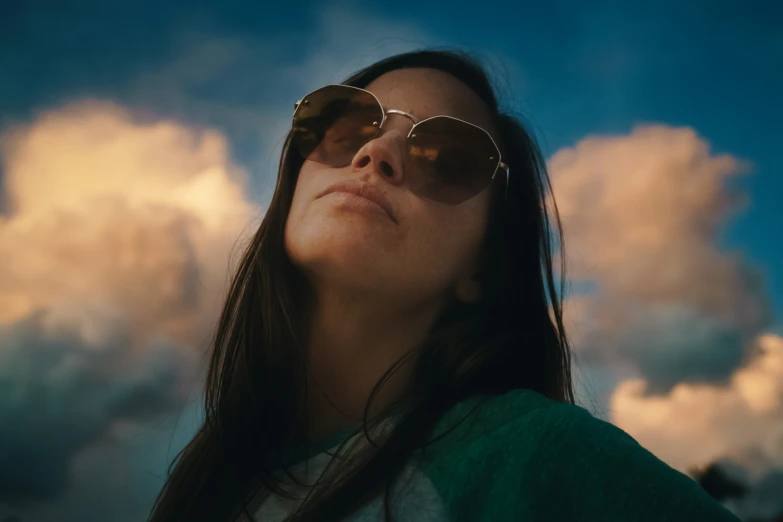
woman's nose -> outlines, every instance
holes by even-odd
[[[401,183],[404,179],[405,161],[405,146],[408,134],[396,129],[386,131],[381,129],[380,135],[363,145],[353,158],[352,167],[356,170],[369,168],[380,175],[388,181],[397,184]]]

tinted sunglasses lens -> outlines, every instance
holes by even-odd
[[[437,201],[449,204],[458,204],[476,195],[489,185],[499,164],[499,154],[490,136],[482,129],[461,121],[445,117],[438,117],[425,121],[416,127],[409,141],[409,155],[413,170],[418,174],[411,181],[413,191],[422,196]]]
[[[383,118],[383,111],[376,99],[367,92],[345,86],[327,86],[311,93],[304,98],[295,111],[292,132],[292,142],[303,158],[330,166],[339,167],[348,165],[361,147],[375,136]]]

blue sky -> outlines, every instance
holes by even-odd
[[[297,98],[326,83],[338,82],[357,69],[387,55],[422,47],[447,47],[471,51],[484,58],[499,81],[500,101],[526,119],[548,157],[591,136],[628,136],[637,125],[653,123],[694,129],[712,148],[712,155],[729,154],[748,163],[748,174],[731,180],[732,186],[747,195],[747,205],[727,221],[719,237],[720,248],[737,251],[765,274],[764,289],[772,302],[773,322],[750,332],[775,331],[783,335],[783,212],[780,201],[783,194],[783,2],[674,1],[642,2],[428,3],[401,1],[382,6],[359,2],[330,3],[225,1],[221,3],[139,0],[129,3],[84,0],[72,2],[17,2],[0,17],[0,136],[16,124],[34,122],[41,111],[58,111],[71,102],[88,99],[109,101],[133,110],[139,121],[175,120],[185,128],[210,127],[227,136],[231,160],[249,171],[249,198],[264,208],[274,187],[279,150]],[[84,338],[49,339],[26,319],[5,326],[15,335],[0,336],[0,381],[41,390],[41,396],[104,397],[145,410],[154,392],[175,401],[167,419],[152,423],[88,405],[89,428],[60,411],[48,421],[51,428],[30,438],[22,407],[18,431],[0,430],[0,451],[5,436],[32,446],[45,444],[52,433],[69,433],[80,444],[57,446],[62,455],[32,462],[25,476],[37,488],[62,494],[58,500],[14,511],[23,521],[100,519],[109,513],[120,522],[138,520],[161,485],[165,464],[185,444],[197,426],[198,406],[168,393],[166,374],[190,363],[172,363],[164,343],[148,374],[101,381],[103,360]],[[627,333],[640,365],[648,364],[647,378],[690,380],[677,371],[684,352],[698,369],[714,369],[713,362],[724,355],[721,378],[735,370],[739,334],[708,315],[702,318],[683,297],[682,308],[650,308],[654,321],[634,323]],[[45,378],[69,352],[90,354],[71,382],[60,380],[53,385]],[[109,335],[108,348],[132,353],[119,320],[116,338]],[[596,367],[596,376],[606,372],[604,395],[619,383],[614,369]],[[14,202],[5,193],[0,201],[0,214],[14,216]],[[99,255],[104,245],[98,240],[84,248],[89,255]],[[37,368],[26,381],[15,368]],[[83,297],[66,295],[65,310]],[[39,453],[20,444],[20,456]],[[65,173],[79,183],[77,171]],[[0,497],[0,520],[5,515]]]

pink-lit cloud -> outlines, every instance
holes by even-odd
[[[712,154],[707,143],[692,130],[655,125],[637,127],[629,136],[587,137],[574,147],[558,151],[549,162],[555,196],[563,221],[567,259],[571,278],[593,281],[597,289],[570,307],[571,323],[577,322],[582,344],[606,354],[608,358],[628,358],[634,361],[654,391],[664,391],[680,381],[725,381],[746,359],[753,341],[768,323],[770,314],[762,277],[738,252],[722,251],[718,245],[720,226],[744,201],[742,194],[730,188],[730,178],[747,170],[747,166],[732,156]]]
[[[245,195],[246,173],[230,161],[226,140],[216,131],[188,129],[170,121],[142,120],[112,103],[92,101],[73,104],[40,115],[34,122],[7,130],[0,139],[5,184],[3,190],[11,211],[0,223],[0,379],[5,386],[0,405],[6,413],[0,436],[0,459],[9,464],[0,471],[0,494],[3,500],[19,503],[58,496],[67,485],[73,458],[89,446],[109,436],[116,422],[146,419],[180,406],[193,384],[222,300],[231,263],[262,213]]]
[[[576,348],[578,374],[597,387],[608,419],[626,431],[665,462],[685,472],[718,460],[729,460],[751,487],[751,493],[734,507],[737,512],[757,515],[765,505],[771,513],[783,506],[767,500],[770,485],[783,483],[783,338],[767,332],[771,313],[762,276],[741,253],[720,248],[719,235],[724,222],[748,201],[735,189],[731,178],[748,171],[750,167],[732,156],[712,154],[708,143],[691,129],[653,125],[636,127],[628,136],[586,137],[574,147],[558,151],[550,160],[554,194],[563,220],[567,260],[572,278],[591,282],[596,290],[570,297],[564,306],[566,323]]]
[[[772,516],[782,508],[783,496],[764,494],[763,484],[774,481],[778,488],[783,488],[783,337],[766,333],[757,339],[758,352],[751,363],[735,372],[727,386],[699,384],[678,384],[667,396],[651,397],[644,394],[647,383],[643,380],[628,380],[621,383],[613,393],[611,400],[612,421],[630,433],[644,446],[670,465],[685,472],[710,462],[728,460],[739,470],[741,480],[752,488],[746,498],[733,501],[737,511],[747,516]]]

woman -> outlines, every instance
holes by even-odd
[[[574,404],[569,352],[553,270],[546,202],[547,175],[539,146],[514,118],[501,112],[483,68],[462,53],[423,51],[393,56],[360,71],[340,85],[319,88],[296,103],[292,129],[284,145],[276,191],[263,222],[239,265],[217,328],[206,386],[206,422],[175,461],[149,520],[156,521],[317,521],[700,520],[731,521],[737,519],[702,491],[695,482],[661,462],[622,431]]]

